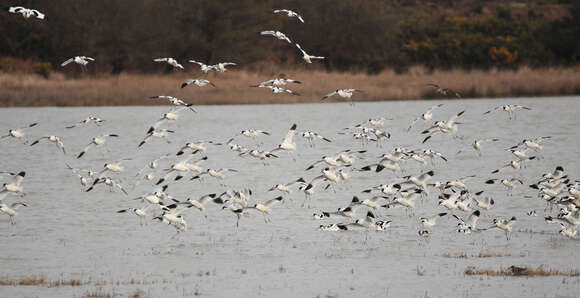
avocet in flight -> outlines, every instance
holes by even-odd
[[[274,13],[283,13],[287,15],[289,17],[296,17],[300,22],[304,23],[304,21],[302,17],[297,13],[291,10],[285,9],[277,9],[272,12]]]
[[[288,83],[292,83],[301,84],[301,81],[291,79],[283,78],[277,78],[265,81],[264,81],[256,85],[252,85],[249,87],[262,87],[270,85],[277,86],[282,86],[287,84]]]
[[[30,9],[19,6],[8,7],[7,10],[10,14],[11,13],[21,14],[24,18],[28,18],[33,17],[40,19],[44,19],[46,15],[42,13],[37,10],[34,9]]]
[[[202,87],[207,85],[211,85],[212,87],[216,87],[215,84],[214,84],[208,80],[202,79],[189,79],[182,83],[181,88],[183,88],[191,84],[193,84],[199,87]]]
[[[297,126],[296,124],[293,124],[289,131],[287,133],[281,144],[279,144],[277,148],[269,151],[272,152],[279,150],[283,150],[291,152],[292,151],[296,150],[296,145],[294,141],[293,142],[293,138],[295,134]]]
[[[275,31],[270,30],[266,31],[263,31],[259,33],[262,35],[270,35],[280,40],[284,40],[288,42],[289,43],[291,43],[291,40],[283,33],[279,31]]]
[[[183,106],[187,107],[194,112],[198,112],[193,108],[192,109],[192,104],[185,103],[184,101],[175,97],[171,96],[161,95],[157,95],[159,96],[153,96],[149,98],[154,99],[166,99],[172,104],[176,106]]]
[[[208,65],[201,62],[200,62],[193,60],[189,60],[188,62],[197,64],[200,66],[200,70],[204,73],[206,73],[206,74],[212,70],[217,70],[217,68],[213,65]]]
[[[180,64],[178,63],[176,59],[172,58],[157,58],[152,60],[155,62],[165,62],[175,68],[178,68],[184,70],[184,67]]]
[[[77,157],[77,159],[82,157],[90,148],[92,146],[100,147],[101,146],[106,143],[106,138],[109,137],[119,137],[119,135],[115,134],[104,134],[106,135],[97,136],[92,138],[90,143],[81,151]]]
[[[461,94],[453,90],[448,88],[444,88],[436,84],[430,83],[426,85],[435,88],[435,91],[440,94],[446,96],[450,96],[448,95],[454,96],[457,98],[461,98]]]
[[[36,126],[38,123],[32,123],[32,124],[19,128],[15,129],[11,129],[9,130],[7,135],[1,136],[0,139],[3,139],[9,137],[17,138],[21,138],[25,136],[23,130]]]
[[[42,137],[31,143],[31,147],[32,146],[36,145],[40,141],[44,139],[54,143],[57,147],[58,148],[63,151],[63,154],[66,154],[65,148],[63,143],[59,136],[50,135],[52,136],[48,136]]]
[[[67,126],[66,128],[68,129],[77,127],[85,124],[92,123],[96,124],[98,126],[102,125],[102,124],[106,121],[102,119],[94,116],[89,115],[86,119],[82,120],[75,124]]]
[[[315,59],[325,59],[325,57],[319,56],[315,56],[307,54],[300,46],[298,43],[295,43],[296,47],[302,52],[303,56],[304,57],[302,57],[305,62],[310,64],[313,62],[310,60]]]
[[[352,96],[353,96],[354,92],[361,92],[361,90],[359,90],[350,88],[348,89],[338,89],[322,97],[321,100],[331,97],[335,95],[338,95],[343,98],[347,98],[347,99],[351,100]]]
[[[62,67],[74,62],[75,63],[79,65],[83,71],[86,71],[86,65],[90,62],[95,61],[95,59],[90,57],[84,56],[76,56],[72,58],[70,58],[62,63],[61,66]]]
[[[213,66],[217,71],[222,72],[222,73],[227,71],[227,68],[225,67],[232,65],[230,66],[235,66],[238,64],[231,62],[222,62],[218,63]]]

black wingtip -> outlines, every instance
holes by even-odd
[[[377,172],[377,173],[382,171],[385,167],[383,165],[379,164],[376,168],[375,172]]]
[[[473,215],[478,216],[480,216],[480,212],[481,211],[477,210],[473,212]]]
[[[183,88],[187,86],[188,84],[187,83],[183,83],[181,86],[181,88]]]
[[[297,126],[297,124],[293,124],[291,128],[289,129],[292,130],[296,130]]]
[[[23,171],[22,171],[18,173],[18,176],[25,177],[26,173]]]

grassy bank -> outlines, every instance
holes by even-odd
[[[199,74],[176,73],[164,75],[123,74],[119,76],[81,76],[77,78],[66,78],[63,74],[53,73],[49,80],[33,74],[0,74],[0,106],[73,106],[124,105],[152,105],[165,103],[163,101],[147,99],[154,95],[170,95],[198,105],[207,104],[262,104],[320,102],[321,97],[337,88],[355,88],[364,91],[354,95],[353,99],[359,101],[403,100],[414,99],[442,98],[425,83],[435,83],[460,92],[464,98],[569,95],[580,94],[580,67],[571,68],[539,69],[521,68],[516,71],[481,70],[469,71],[458,70],[429,72],[421,67],[416,67],[404,74],[397,74],[392,71],[386,71],[376,75],[290,70],[284,71],[287,77],[299,80],[304,83],[287,85],[291,89],[302,95],[294,96],[287,94],[273,94],[267,88],[251,88],[247,86],[276,77],[279,73],[254,73],[243,71],[231,71],[221,74],[212,74],[206,77],[218,87],[205,86],[201,87],[191,85],[183,89],[179,88],[184,79],[204,77]],[[339,101],[339,98],[331,98],[327,101]]]

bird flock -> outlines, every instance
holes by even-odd
[[[395,148],[377,157],[371,156],[366,148],[372,144],[382,149],[392,136],[385,124],[394,119],[382,118],[368,119],[336,132],[337,136],[351,137],[351,148],[337,148],[316,160],[305,161],[296,156],[296,151],[311,150],[320,141],[331,147],[334,139],[309,128],[299,132],[297,123],[289,123],[286,135],[276,136],[264,129],[245,128],[224,141],[198,140],[172,146],[169,140],[175,131],[161,126],[179,120],[181,113],[199,113],[192,105],[170,95],[154,95],[149,99],[167,101],[174,107],[155,120],[145,131],[143,138],[133,149],[135,155],[147,149],[150,142],[166,141],[170,151],[140,167],[138,173],[127,173],[124,165],[134,158],[119,158],[89,169],[76,168],[70,164],[81,159],[89,159],[104,147],[123,137],[122,127],[88,139],[87,145],[71,155],[58,135],[34,135],[37,122],[8,130],[8,134],[0,136],[0,142],[13,141],[38,148],[46,141],[54,143],[57,150],[73,161],[61,165],[78,178],[81,192],[103,191],[104,187],[127,198],[139,183],[148,183],[150,191],[129,200],[136,206],[117,210],[116,213],[131,213],[138,217],[141,225],[153,220],[166,224],[176,230],[176,236],[188,230],[186,218],[192,215],[192,207],[205,217],[210,204],[234,215],[238,229],[242,219],[255,213],[262,216],[265,223],[272,222],[275,209],[297,192],[305,197],[300,208],[312,208],[319,192],[334,192],[338,198],[346,191],[336,192],[340,186],[355,194],[343,206],[335,210],[320,210],[312,213],[312,219],[325,222],[313,224],[313,229],[338,232],[351,230],[388,231],[401,215],[397,209],[403,209],[407,217],[416,218],[419,227],[416,234],[427,239],[443,217],[451,217],[457,233],[474,234],[496,229],[504,231],[506,239],[510,239],[519,216],[537,216],[537,210],[526,210],[505,218],[494,216],[494,210],[501,207],[501,201],[485,195],[486,190],[474,190],[468,186],[470,180],[480,180],[491,188],[501,185],[509,198],[516,187],[527,187],[537,192],[536,198],[546,203],[544,222],[559,226],[559,235],[577,240],[577,227],[580,223],[580,182],[568,176],[562,165],[554,165],[555,170],[538,177],[525,177],[526,165],[541,158],[543,147],[553,141],[552,136],[538,136],[517,141],[488,138],[474,140],[470,149],[460,149],[454,157],[446,156],[425,144],[438,136],[448,139],[456,139],[466,111],[458,111],[439,103],[404,123],[405,134],[415,134],[423,140],[412,145],[393,144]],[[282,170],[276,179],[284,180],[267,189],[244,188],[232,189],[227,184],[229,175],[242,175],[245,169],[203,167],[205,162],[212,159],[208,146],[225,148],[235,158],[250,157],[260,161],[260,166],[271,167],[271,159],[286,159],[290,162],[304,162],[303,176],[285,178]],[[1,169],[0,178],[3,184],[0,190],[0,211],[9,216],[10,224],[14,226],[18,208],[31,207],[35,204],[23,201],[26,172]],[[493,164],[497,169],[457,178],[440,177],[440,168],[461,154],[469,155],[483,163]],[[206,179],[216,180],[220,185],[213,193],[193,193],[187,198],[177,198],[171,195],[172,183],[206,183]],[[300,94],[280,86],[302,83],[296,79],[274,78],[249,87],[268,88],[274,93]],[[504,150],[514,158],[504,163],[483,158],[486,147],[497,146],[501,141],[512,143]],[[509,104],[493,107],[479,116],[485,118],[497,111],[505,111],[509,121],[517,121],[516,114],[532,108]],[[82,130],[88,125],[101,126],[109,121],[90,115],[79,122],[63,125],[64,129]],[[191,64],[198,64],[202,73],[227,71],[227,67],[238,65],[232,62],[223,62],[212,65],[189,59]],[[21,7],[9,7],[8,12],[44,19],[44,13]],[[361,89],[346,88],[327,93],[322,100],[335,95],[349,99]],[[93,57],[77,56],[63,62],[62,67],[74,62],[84,70]],[[191,85],[217,87],[214,83],[204,79],[191,79],[181,83],[181,89]],[[281,31],[267,30],[259,33],[293,44],[292,40]],[[462,98],[458,92],[429,83],[434,90],[444,96]],[[362,189],[351,189],[349,179],[363,177],[370,183]],[[154,62],[166,63],[175,69],[185,70],[175,58],[154,58]],[[307,63],[325,57],[308,55],[298,43],[294,43]],[[306,23],[298,13],[288,10],[275,10],[299,21]],[[418,216],[426,204],[431,204],[437,209],[437,213]],[[439,110],[450,113],[449,119],[432,122]],[[389,181],[380,181],[378,174],[385,169],[393,173]],[[416,171],[409,163],[418,163],[420,171],[407,174],[408,169]],[[281,141],[266,147],[271,137]],[[508,172],[521,177],[496,176]],[[271,196],[269,200],[255,200],[257,196]],[[481,223],[481,218],[492,218],[488,223]],[[36,137],[28,143],[27,134]],[[304,144],[295,143],[301,135]],[[414,131],[415,126],[422,126],[422,130]],[[534,182],[526,186],[526,179]],[[228,160],[219,160],[224,166]],[[284,208],[293,208],[289,203]]]

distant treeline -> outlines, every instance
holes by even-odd
[[[248,70],[272,70],[272,66],[302,65],[300,53],[293,44],[258,34],[263,30],[280,30],[294,42],[298,42],[310,54],[328,57],[307,67],[336,71],[361,71],[377,73],[388,67],[403,71],[410,66],[419,64],[432,68],[516,68],[522,65],[537,67],[577,64],[580,59],[580,1],[546,0],[542,1],[458,0],[437,1],[407,0],[380,1],[376,0],[135,0],[53,0],[49,1],[17,0],[2,3],[34,8],[46,14],[46,20],[28,19],[4,11],[0,13],[0,70],[13,71],[15,67],[7,57],[33,61],[38,72],[43,73],[60,67],[61,62],[72,56],[83,55],[97,58],[89,68],[91,72],[157,72],[171,70],[151,60],[158,57],[175,57],[189,70],[198,67],[185,61],[192,59],[209,63],[224,61],[236,62]],[[285,8],[299,12],[306,19],[304,24],[282,14],[273,14],[272,9]]]

